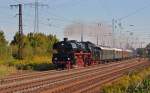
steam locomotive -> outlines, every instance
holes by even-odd
[[[86,42],[78,42],[75,40],[69,40],[66,38],[62,41],[58,42],[53,45],[53,56],[52,61],[56,68],[63,68],[61,69],[68,68],[73,68],[74,66],[81,67],[89,66],[93,64],[98,64],[113,61],[117,61],[125,59],[128,59],[133,57],[133,51],[131,50],[126,50],[115,48],[110,48],[106,47],[98,46],[88,41]]]

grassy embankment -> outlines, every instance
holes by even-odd
[[[113,83],[104,85],[104,87],[102,89],[102,93],[150,93],[150,68],[147,68],[141,71],[133,72],[128,75],[126,75],[122,77],[115,82]]]
[[[17,72],[15,71],[17,71],[15,67],[11,67],[4,65],[0,65],[0,78],[2,78],[7,75],[12,74]]]
[[[8,64],[15,66],[17,69],[22,70],[39,70],[37,71],[49,70],[54,69],[54,65],[53,67],[51,60],[51,57],[44,56],[40,56],[39,58],[39,56],[35,56],[32,60],[26,60],[28,59],[24,60],[15,60],[12,62]]]
[[[16,71],[18,70],[33,70],[42,71],[47,70],[54,69],[54,65],[53,67],[51,60],[51,57],[45,56],[35,56],[31,59],[17,60],[12,58],[4,60],[1,59],[0,62],[0,78],[10,74],[18,72]]]

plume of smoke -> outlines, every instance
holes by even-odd
[[[99,45],[110,46],[111,48],[112,44],[112,27],[108,24],[103,22],[95,23],[83,23],[79,22],[77,23],[73,23],[65,27],[64,32],[64,36],[71,40],[76,40],[81,41],[81,35],[83,32],[83,41],[90,41],[96,44],[97,42],[97,36],[98,38],[98,43]],[[100,24],[102,25],[99,25]]]

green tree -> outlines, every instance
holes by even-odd
[[[50,56],[52,53],[52,47],[54,43],[58,42],[58,38],[57,40],[56,36],[50,35],[46,35],[42,33],[28,33],[27,35],[23,35],[22,40],[22,55],[23,59],[30,58],[32,58],[32,56]],[[17,58],[18,59],[19,57],[18,52],[19,44],[20,40],[19,42],[20,37],[19,39],[19,35],[20,34],[16,33],[13,40],[12,40],[11,44],[10,44],[13,49],[13,57]]]
[[[48,51],[47,49],[48,53],[52,54],[50,53],[52,53],[53,44],[54,44],[59,41],[56,37],[54,34],[54,36],[52,35],[48,35]]]
[[[27,36],[29,39],[30,44],[33,48],[35,56],[36,55],[48,55],[52,53],[52,50],[51,52],[53,44],[59,41],[58,40],[56,37],[57,36],[50,35],[46,35],[42,33],[38,33],[32,34],[34,33],[29,33]]]
[[[146,55],[146,49],[144,48],[139,48],[136,50],[138,55],[141,57],[145,57]]]
[[[31,56],[32,54],[32,47],[31,47],[28,39],[27,36],[24,35],[20,36],[18,32],[17,32],[14,37],[14,38],[11,42],[10,44],[12,48],[13,52],[12,50],[13,54],[12,52],[14,58],[19,59],[25,59],[33,57]]]
[[[3,47],[7,46],[8,43],[5,38],[4,33],[3,31],[0,31],[0,46],[5,46]]]
[[[32,34],[34,33],[29,33],[27,36],[28,40],[29,38],[29,42],[31,46],[32,48],[33,46],[34,55],[45,55],[46,54],[46,50],[48,45],[48,41],[47,43],[48,40],[46,36],[47,35],[45,35],[42,33],[38,33]]]
[[[4,32],[2,31],[0,31],[0,59],[2,60],[7,59],[11,57],[10,50],[9,46],[8,48],[8,43],[6,39],[5,38]]]
[[[150,42],[146,47],[148,56],[150,59]]]

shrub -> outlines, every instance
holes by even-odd
[[[22,70],[36,70],[41,71],[54,69],[54,66],[51,61],[51,58],[44,56],[46,57],[42,56],[44,57],[35,56],[34,58],[33,56],[33,60],[15,60],[9,64],[15,66],[17,69]]]

